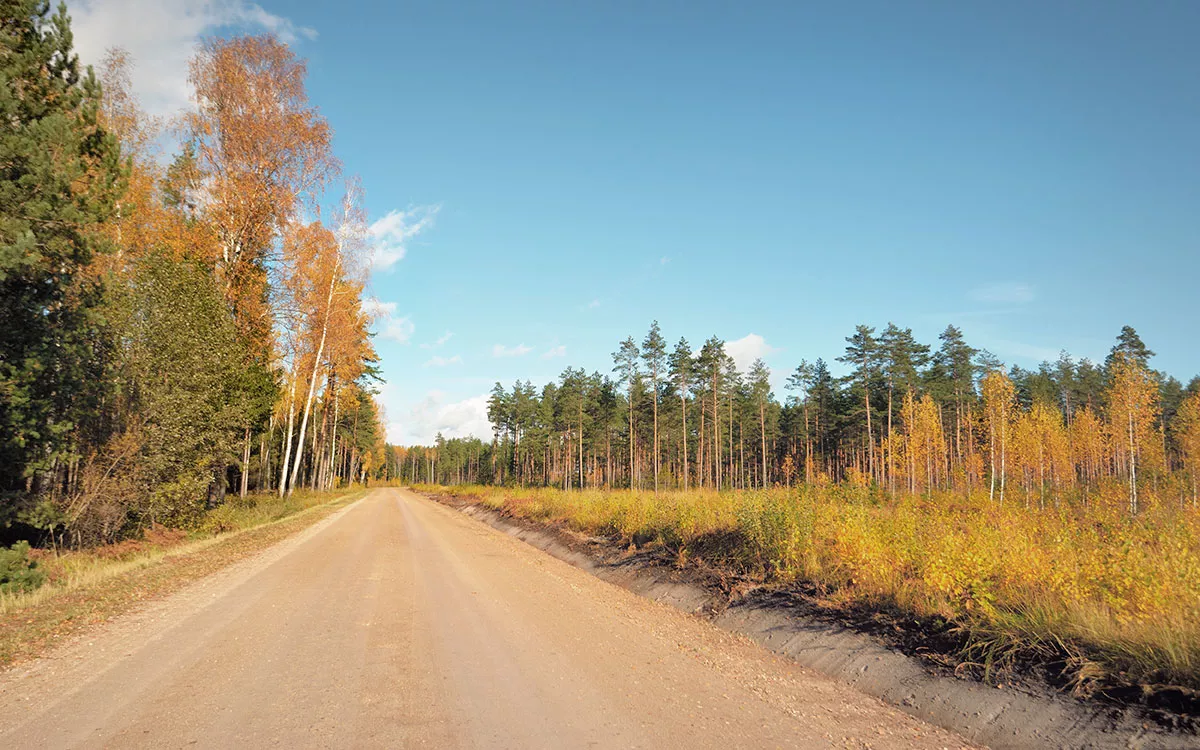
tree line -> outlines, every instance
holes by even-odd
[[[347,179],[343,198],[328,210],[326,192],[341,180],[329,125],[306,95],[306,64],[273,35],[206,40],[189,65],[195,107],[170,123],[143,113],[129,83],[132,62],[122,50],[111,50],[97,73],[77,60],[65,5],[52,14],[43,0],[6,0],[0,24],[0,108],[5,124],[0,141],[0,527],[9,540],[39,534],[61,543],[105,543],[151,523],[186,525],[233,493],[290,492],[298,487],[327,488],[368,477],[383,464],[382,428],[371,382],[378,377],[362,299],[370,252],[361,186]],[[164,142],[178,143],[178,153],[162,154]]]
[[[824,359],[802,360],[788,375],[782,401],[772,391],[770,370],[760,358],[741,373],[720,339],[712,336],[696,349],[684,338],[670,347],[656,322],[641,341],[629,336],[614,350],[611,374],[571,368],[539,389],[529,382],[494,386],[487,409],[495,431],[490,444],[474,438],[439,440],[435,446],[408,448],[392,470],[410,481],[510,483],[575,487],[628,487],[642,489],[741,489],[805,483],[852,482],[892,495],[933,491],[984,492],[996,502],[1020,502],[1041,507],[1068,499],[1085,501],[1101,487],[1122,486],[1131,514],[1139,511],[1139,490],[1195,506],[1200,475],[1200,376],[1186,385],[1148,365],[1153,355],[1132,327],[1125,326],[1103,364],[1065,354],[1034,369],[1006,367],[991,353],[970,346],[959,329],[948,325],[934,346],[917,341],[910,328],[857,326],[837,360],[849,371],[835,378]]]

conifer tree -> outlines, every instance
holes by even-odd
[[[631,336],[620,343],[618,351],[613,353],[614,372],[618,374],[618,383],[626,383],[628,398],[628,406],[629,484],[632,489],[635,485],[635,422],[634,418],[635,404],[635,392],[639,375],[639,365],[640,353],[637,345]]]
[[[762,472],[760,480],[763,487],[768,485],[767,451],[766,432],[766,414],[767,404],[771,396],[769,378],[771,373],[763,360],[760,358],[755,360],[749,373],[750,394],[759,418],[760,425],[760,447]]]
[[[1123,357],[1139,365],[1144,368],[1148,368],[1149,361],[1155,354],[1145,344],[1132,326],[1124,325],[1118,335],[1117,341],[1106,358],[1105,363],[1105,369],[1110,370],[1118,359]]]
[[[0,322],[0,497],[36,489],[34,475],[72,453],[71,437],[98,411],[104,344],[94,312],[100,289],[80,273],[105,245],[94,227],[109,216],[125,182],[116,139],[99,124],[100,87],[90,68],[82,68],[74,51],[70,21],[64,4],[51,16],[46,0],[4,0],[0,5],[0,146]],[[0,505],[0,518],[14,505]]]
[[[687,409],[687,402],[690,385],[693,378],[694,362],[692,357],[690,345],[685,338],[681,338],[677,343],[669,358],[668,366],[670,375],[679,393],[681,410],[681,457],[683,488],[686,492],[689,483]]]
[[[666,342],[661,334],[658,322],[654,320],[650,329],[642,344],[641,355],[651,381],[653,404],[653,464],[655,493],[659,491],[660,449],[658,434],[658,416],[659,384],[666,362]]]
[[[871,383],[877,372],[878,360],[878,343],[874,336],[874,327],[858,325],[854,335],[846,338],[847,346],[844,355],[837,360],[853,367],[851,378],[862,387],[862,395],[864,404],[867,444],[866,443],[868,476],[874,478],[874,444],[872,427],[870,395]]]

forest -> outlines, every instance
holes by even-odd
[[[989,352],[971,347],[957,327],[947,326],[936,347],[917,341],[910,328],[858,326],[837,359],[849,372],[835,379],[824,359],[802,360],[787,377],[783,401],[772,392],[770,371],[761,359],[742,374],[716,336],[695,348],[682,338],[671,348],[655,322],[640,343],[630,336],[614,351],[612,374],[566,368],[558,380],[538,388],[526,381],[494,388],[488,405],[494,439],[442,439],[435,446],[407,448],[389,457],[392,474],[423,482],[513,484],[564,488],[743,489],[844,482],[871,487],[888,496],[946,490],[962,493],[985,492],[992,500],[1042,508],[1070,500],[1084,502],[1100,488],[1120,484],[1131,515],[1148,502],[1195,507],[1200,466],[1200,376],[1187,383],[1150,368],[1153,354],[1132,327],[1124,326],[1105,362],[1076,361],[1067,353],[1032,370],[1005,366]]]
[[[112,542],[154,525],[188,528],[231,496],[335,487],[366,478],[383,464],[383,434],[372,385],[378,376],[364,301],[370,250],[362,188],[354,178],[344,178],[333,148],[333,131],[305,91],[306,65],[273,35],[207,39],[189,64],[194,107],[170,121],[143,112],[129,82],[134,60],[114,48],[95,71],[75,55],[67,10],[39,0],[6,1],[0,29],[0,111],[6,124],[0,145],[0,509],[2,540],[80,547]]]

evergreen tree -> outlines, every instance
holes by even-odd
[[[63,4],[52,17],[46,0],[3,0],[0,24],[0,117],[5,123],[0,135],[0,434],[0,492],[10,500],[0,505],[0,518],[14,510],[13,497],[37,487],[34,475],[73,453],[72,437],[99,409],[105,341],[94,313],[100,290],[80,273],[104,246],[92,228],[109,216],[125,182],[116,140],[98,124],[100,88],[90,69],[82,69],[73,51],[69,17]]]
[[[691,347],[685,338],[681,338],[677,343],[669,358],[668,364],[670,376],[674,385],[678,390],[680,399],[681,429],[681,458],[683,489],[687,491],[689,480],[688,454],[687,401],[695,365],[691,352]]]
[[[724,342],[714,336],[706,340],[696,359],[696,372],[700,388],[701,410],[701,427],[704,428],[705,400],[709,401],[711,418],[707,429],[703,431],[700,441],[701,446],[707,446],[707,450],[697,462],[702,476],[711,478],[714,487],[721,489],[721,445],[720,430],[721,418],[719,402],[720,402],[724,357]],[[706,470],[704,466],[706,460],[708,465]]]
[[[953,402],[955,415],[955,432],[953,446],[953,454],[958,463],[962,463],[966,415],[969,404],[975,400],[975,369],[974,360],[977,350],[966,344],[961,330],[950,324],[939,337],[942,343],[935,357],[936,369],[944,379],[942,383],[943,394],[940,400]],[[936,400],[939,394],[933,394]]]
[[[789,377],[785,385],[786,389],[798,393],[803,415],[803,438],[805,446],[805,481],[812,481],[813,440],[810,426],[809,395],[814,383],[814,375],[815,369],[813,365],[802,359],[800,363]],[[798,397],[789,397],[790,401]]]
[[[1144,368],[1148,368],[1148,362],[1155,354],[1144,343],[1133,327],[1125,324],[1118,335],[1116,343],[1105,360],[1105,371],[1111,371],[1115,360],[1123,356]]]
[[[818,358],[813,364],[810,388],[808,390],[809,400],[812,406],[814,421],[814,438],[818,447],[819,458],[823,469],[828,469],[829,450],[838,396],[836,384],[823,358]]]
[[[658,432],[658,417],[659,383],[666,364],[666,342],[661,334],[658,322],[654,320],[650,329],[642,344],[641,355],[651,382],[653,402],[653,460],[655,492],[659,491],[660,451]]]
[[[635,400],[634,395],[638,384],[640,352],[633,338],[629,337],[620,344],[618,351],[613,353],[614,368],[613,372],[618,374],[618,383],[626,383],[628,398],[628,405],[629,487],[635,487]]]
[[[919,372],[928,362],[930,347],[917,343],[910,328],[901,329],[890,321],[879,340],[882,368],[888,389],[886,437],[887,454],[886,463],[888,484],[894,493],[893,475],[894,471],[893,407],[897,387],[903,395],[913,391],[919,382]]]
[[[760,433],[760,448],[762,472],[760,478],[760,484],[764,487],[768,485],[767,448],[766,432],[767,418],[767,408],[771,395],[769,379],[771,373],[763,360],[760,358],[755,360],[748,375],[748,381],[751,399],[759,421]]]
[[[854,335],[846,338],[847,345],[844,356],[838,357],[838,361],[850,365],[853,369],[850,377],[854,385],[861,388],[861,394],[864,404],[866,435],[866,450],[868,475],[874,478],[874,442],[872,426],[870,392],[872,383],[878,371],[879,345],[874,336],[874,327],[858,325]]]

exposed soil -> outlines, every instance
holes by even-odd
[[[1112,684],[1083,698],[1068,694],[1066,655],[1015,653],[1003,666],[990,669],[962,660],[968,634],[943,622],[916,620],[886,602],[844,605],[811,585],[769,586],[706,561],[721,560],[722,540],[712,539],[708,552],[683,562],[668,551],[646,544],[624,547],[613,539],[584,536],[563,526],[545,524],[501,513],[457,496],[441,495],[434,498],[511,534],[597,576],[750,637],[770,649],[845,681],[904,710],[991,747],[1186,748],[1200,747],[1200,716],[1194,692],[1165,686],[1153,690]]]

